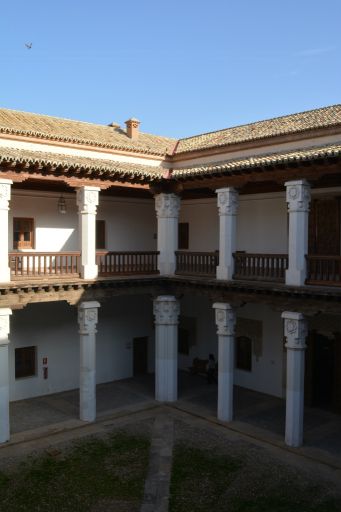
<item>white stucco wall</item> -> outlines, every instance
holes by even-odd
[[[252,359],[252,372],[235,369],[235,384],[244,387],[268,394],[283,397],[283,328],[280,314],[263,305],[248,304],[237,311],[237,316],[248,319],[262,321],[262,355],[257,359],[253,352]],[[186,369],[191,366],[194,356],[203,359],[207,359],[209,353],[213,353],[217,360],[218,352],[218,344],[212,302],[204,297],[192,296],[185,296],[181,302],[181,314],[196,318],[196,344],[191,347],[189,356],[179,355],[179,367]]]
[[[60,194],[19,191],[14,190],[10,204],[9,221],[9,247],[12,251],[13,243],[13,217],[33,218],[35,233],[35,252],[74,251],[79,250],[78,237],[78,211],[75,194],[64,194],[67,210],[66,214],[58,214],[57,205]],[[156,240],[153,236],[156,232],[156,217],[153,199],[133,199],[104,197],[100,195],[97,218],[106,221],[106,232],[107,250],[156,250]]]
[[[285,193],[267,194],[241,195],[237,219],[237,250],[250,252],[267,253],[287,253],[287,207],[285,199]],[[189,222],[189,251],[216,251],[219,247],[219,219],[216,199],[207,199],[205,200],[192,200],[182,201],[180,217],[180,222]]]
[[[11,329],[9,351],[10,385],[10,400],[15,400],[73,389],[79,387],[79,341],[77,317],[77,308],[64,302],[33,304],[22,310],[14,311],[11,320]],[[152,302],[149,297],[143,296],[132,297],[122,296],[103,303],[99,311],[99,315],[96,356],[97,360],[97,383],[101,383],[119,379],[131,377],[133,373],[133,337],[149,336],[149,362],[153,358],[154,350],[154,332],[152,322]],[[27,378],[15,379],[15,347],[37,346],[37,375]],[[43,357],[48,357],[48,379],[43,379]]]

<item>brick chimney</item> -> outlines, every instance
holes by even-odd
[[[134,140],[137,140],[139,135],[139,129],[140,121],[134,118],[130,118],[129,120],[125,121],[126,126],[126,130],[128,137]]]

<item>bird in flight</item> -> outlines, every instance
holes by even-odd
[[[25,47],[28,49],[31,49],[32,47],[32,42],[30,43],[25,43]]]

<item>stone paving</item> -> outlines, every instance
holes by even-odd
[[[83,424],[78,419],[78,390],[61,393],[11,403],[11,428],[12,440],[20,439],[36,431],[40,433],[47,429],[62,429],[65,423],[74,428]],[[272,442],[283,444],[284,434],[285,400],[241,388],[234,387],[235,419],[228,427]],[[141,409],[154,403],[154,383],[152,374],[132,379],[127,379],[97,386],[97,418],[101,418],[112,414],[128,412],[133,409]],[[304,448],[314,450],[314,456],[326,454],[338,458],[341,465],[341,416],[317,409],[306,409],[304,421]],[[179,372],[179,399],[173,407],[216,422],[217,386],[213,384],[209,386],[203,377],[191,375],[185,372]]]

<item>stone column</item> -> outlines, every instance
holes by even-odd
[[[101,305],[96,301],[81,302],[78,308],[78,316],[80,340],[80,419],[84,421],[94,421],[96,418],[96,332],[96,326],[98,319],[98,309]]]
[[[98,268],[96,264],[96,218],[97,208],[99,201],[99,188],[96,187],[85,186],[77,189],[77,201],[79,212],[79,230],[81,257],[81,274],[83,279],[95,279],[98,274]]]
[[[172,402],[177,400],[177,388],[178,334],[178,317],[180,310],[179,301],[173,296],[158,296],[154,301],[155,329],[155,349],[156,353],[155,376],[155,399],[159,401],[168,402]]]
[[[10,436],[9,407],[9,365],[8,350],[10,326],[10,316],[12,313],[11,309],[5,308],[0,308],[0,443],[3,443],[9,440]]]
[[[301,313],[291,312],[283,312],[282,317],[284,320],[284,333],[286,338],[287,358],[286,408],[285,441],[288,446],[297,447],[302,446],[303,436],[304,392],[304,380],[305,352],[306,346],[305,341],[307,334],[307,321]]]
[[[289,220],[288,253],[289,264],[286,273],[286,285],[303,286],[305,283],[307,272],[306,256],[308,252],[308,225],[309,215],[310,193],[310,184],[305,180],[285,182],[286,190],[286,199],[288,204]]]
[[[9,257],[8,256],[9,249],[8,244],[8,230],[9,222],[8,218],[9,206],[9,202],[11,195],[11,184],[14,183],[10,180],[4,179],[0,179],[0,231],[1,235],[0,254],[0,283],[6,283],[10,282],[10,270],[8,262]]]
[[[212,305],[215,310],[215,318],[217,327],[218,341],[218,408],[217,415],[219,420],[224,421],[232,421],[233,417],[233,394],[234,372],[234,357],[236,316],[235,312],[229,304],[225,303],[216,303]]]
[[[160,253],[158,257],[158,269],[161,275],[173,275],[176,269],[176,257],[175,252],[178,248],[178,222],[180,206],[180,199],[178,195],[161,193],[155,196],[155,207],[157,215],[157,220],[158,224],[157,229],[157,249]]]
[[[219,264],[217,268],[216,278],[222,280],[232,280],[234,272],[234,261],[233,254],[236,250],[237,211],[239,202],[238,198],[239,194],[234,188],[225,188],[216,190],[218,197],[219,219]]]

